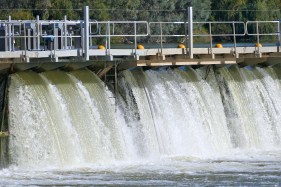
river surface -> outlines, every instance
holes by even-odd
[[[12,166],[10,168],[1,170],[0,175],[0,184],[3,186],[44,186],[48,185],[53,186],[86,186],[90,185],[99,186],[281,186],[281,169],[280,152],[272,153],[259,153],[253,154],[253,152],[242,158],[238,159],[234,154],[233,159],[219,159],[201,160],[193,158],[176,157],[170,158],[162,158],[157,161],[141,161],[128,163],[120,162],[113,163],[109,166],[94,165],[88,164],[60,169],[52,168],[29,168],[29,169]]]

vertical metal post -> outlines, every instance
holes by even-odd
[[[72,49],[73,47],[73,41],[72,36],[72,32],[70,32],[69,37],[70,35],[70,39],[69,48]]]
[[[161,56],[163,56],[163,36],[162,38],[163,33],[162,26],[162,22],[160,22],[160,36],[161,34],[160,38],[161,52]]]
[[[14,38],[15,32],[15,27],[13,23],[12,26],[12,33],[11,31],[12,35],[12,45],[11,50],[14,51],[15,49],[15,36]]]
[[[188,38],[187,27],[188,13],[188,9],[187,7],[186,11],[185,15],[186,13],[186,18],[184,19],[185,21],[184,22],[185,36],[184,40],[185,46],[185,51],[187,56],[187,53],[188,41],[187,42]]]
[[[188,31],[189,37],[189,56],[192,60],[193,58],[193,14],[192,7],[188,7],[188,29],[189,33]]]
[[[278,29],[277,27],[278,33],[278,38],[277,51],[280,52],[281,38],[280,33],[281,35],[280,31],[281,33],[281,25],[279,20],[278,22]]]
[[[11,16],[9,16],[8,19],[8,51],[12,51],[12,45],[11,30]]]
[[[85,6],[84,9],[84,57],[85,61],[88,61],[89,59],[89,6]]]
[[[106,55],[109,55],[110,57],[111,40],[111,38],[110,33],[111,35],[110,26],[110,21],[107,22],[106,37],[107,35],[106,40]]]
[[[260,47],[259,43],[260,45],[259,36],[259,26],[258,22],[256,22],[257,24],[256,23],[257,37],[257,43],[258,51],[257,51],[259,55],[260,51]]]
[[[136,29],[137,25],[136,27],[136,21],[134,21],[134,38],[135,52],[135,59],[137,56],[137,27]]]
[[[36,41],[37,46],[37,50],[41,49],[40,48],[40,30],[39,19],[39,15],[37,15],[36,18],[37,26],[36,31],[37,29],[37,43]]]
[[[106,27],[106,34],[105,43],[106,51],[106,55],[108,55],[108,31],[109,27],[107,22]]]
[[[234,45],[235,53],[235,57],[237,57],[237,52],[236,39],[236,33],[235,26],[235,22],[233,21],[232,25],[233,23],[233,33]]]
[[[212,57],[213,59],[213,45],[212,32],[212,27],[210,22],[209,24],[209,29],[210,43],[210,48]]]
[[[27,50],[31,50],[32,48],[32,37],[33,39],[32,33],[30,28],[27,28],[26,31],[27,44],[26,47]]]
[[[92,46],[93,46],[93,42],[92,31],[92,22],[90,22],[89,29],[90,38],[89,39],[89,45]]]
[[[108,43],[109,55],[111,55],[111,33],[110,22],[108,22]]]
[[[63,46],[64,44],[63,49],[67,49],[67,39],[68,41],[67,34],[68,34],[67,31],[67,22],[66,24],[67,20],[67,16],[65,14],[64,19],[64,41],[63,39],[64,43]]]
[[[24,32],[24,59],[26,63],[27,61],[26,56],[27,54],[27,50],[26,52],[27,48],[27,42],[26,29],[26,25],[24,22],[23,26]]]
[[[113,23],[112,26],[112,32],[114,36],[115,33],[115,23]]]
[[[58,28],[56,28],[56,24],[53,24],[53,38],[54,36],[53,40],[52,44],[53,42],[53,46],[54,52],[57,48],[58,50],[58,44],[59,42],[58,41],[59,37],[58,39],[59,33],[58,32]]]

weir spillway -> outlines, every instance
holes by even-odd
[[[210,69],[206,78],[206,68],[194,69],[190,67],[172,68],[164,68],[144,71],[140,69],[122,71],[118,78],[118,93],[112,93],[94,73],[88,70],[80,70],[67,72],[59,71],[53,71],[40,73],[32,72],[18,72],[10,76],[9,97],[9,114],[10,148],[11,162],[18,165],[32,167],[49,166],[59,167],[79,165],[88,163],[101,164],[107,164],[122,161],[145,159],[170,156],[207,159],[216,158],[229,154],[253,150],[258,151],[271,151],[280,149],[281,139],[280,121],[281,117],[281,99],[280,66],[261,68],[240,68],[233,66],[227,67]],[[116,107],[114,99],[119,100]]]
[[[279,150],[281,143],[281,103],[280,30],[280,21],[269,21],[265,24],[279,25],[275,33],[259,33],[262,21],[204,22],[195,22],[191,19],[187,22],[108,21],[90,20],[85,10],[84,20],[42,20],[11,20],[1,21],[0,34],[0,63],[1,85],[1,103],[0,165],[14,164],[25,167],[61,167],[88,164],[106,164],[125,161],[146,160],[150,158],[175,157],[210,159],[253,151],[262,152]],[[215,48],[213,37],[229,37],[233,43],[223,48]],[[184,38],[185,47],[178,48],[177,44],[173,47],[162,41],[166,37],[174,37],[176,41]],[[238,45],[236,38],[254,36],[257,40],[257,44]],[[172,34],[162,33],[165,25],[179,25],[181,33]],[[142,38],[154,38],[161,40],[148,47],[137,47]],[[211,42],[201,47],[193,47],[193,37],[205,37]],[[275,36],[276,43],[262,46],[259,41],[261,36]],[[210,29],[223,25],[232,28],[233,33],[215,33]],[[129,38],[131,44],[114,46],[111,42],[112,38]],[[195,24],[208,26],[208,33],[192,33]],[[127,27],[128,33],[118,34],[118,27]],[[249,33],[253,26],[257,27],[256,33]],[[106,45],[102,46],[96,42],[100,39]]]

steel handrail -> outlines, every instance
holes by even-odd
[[[95,37],[108,37],[110,35],[112,37],[131,37],[135,36],[144,37],[149,35],[149,29],[148,22],[146,21],[99,21],[97,22],[99,26],[99,30],[98,34],[94,35],[90,35],[90,36]],[[146,33],[138,34],[116,34],[114,33],[114,29],[116,24],[134,24],[134,27],[131,28],[134,29],[138,24],[144,24],[146,28]],[[112,33],[104,34],[101,33],[102,25],[109,26],[111,30],[113,28]],[[135,25],[136,23],[137,25]]]
[[[277,36],[278,43],[277,44],[277,51],[280,51],[281,38],[280,33],[281,28],[280,27],[280,21],[247,21],[246,23],[247,35],[252,36],[256,36],[257,40],[257,46],[256,44],[257,50],[257,54],[260,54],[260,47],[263,47],[260,44],[260,36]],[[274,23],[277,28],[277,32],[269,33],[260,33],[260,25],[264,23]],[[256,33],[249,33],[249,28],[248,30],[250,24],[254,24],[254,25],[256,29]]]
[[[163,27],[162,26],[166,24],[183,24],[183,27],[185,23],[187,26],[188,22],[149,22],[149,36],[154,37],[162,37],[160,36],[165,37],[182,37],[186,35],[184,34],[161,34],[163,35],[159,34],[150,34],[152,33],[151,30],[152,30],[151,27],[152,24],[159,24],[160,26],[160,30],[163,30]]]
[[[223,22],[192,22],[195,24],[202,24],[200,25],[208,24],[209,26],[209,30],[212,30],[210,29],[213,23],[214,24],[232,24],[234,23],[235,25],[240,24],[244,25],[243,26],[243,33],[239,33],[223,34],[215,34],[211,32],[212,33],[206,34],[196,34],[192,35],[195,37],[199,37],[210,36],[210,34],[213,36],[245,36],[246,34],[246,26],[244,22],[242,21],[225,21]],[[180,22],[176,21],[178,22],[149,22],[149,30],[150,36],[155,37],[182,37],[186,35],[184,34],[152,34],[151,29],[151,25],[154,24],[159,24],[160,26],[160,27],[166,24],[182,24],[184,27],[184,24],[188,25],[188,22]]]
[[[137,37],[145,37],[149,35],[149,26],[147,21],[99,21],[98,24],[98,32],[95,34],[88,35],[91,37],[89,38],[97,38],[99,37],[106,38],[106,39],[105,43],[106,55],[110,56],[111,54],[110,49],[111,51],[111,38],[114,37],[134,37],[134,54],[136,59],[137,57]],[[132,30],[133,34],[116,34],[115,31],[115,25],[118,24],[133,24]],[[146,33],[137,33],[137,26],[141,24],[144,24],[146,28]],[[103,34],[101,33],[102,25],[105,25],[106,28],[105,31],[107,33]]]
[[[259,32],[260,24],[261,23],[276,23],[277,25],[276,24],[277,28],[280,28],[279,27],[280,21],[247,21],[246,24],[246,32],[247,30],[246,34],[250,36],[258,36],[256,35],[263,36],[272,36],[281,34],[279,32],[279,31],[272,33],[261,33]],[[248,25],[249,26],[251,24],[256,24],[253,26],[256,26],[257,30],[256,28],[256,33],[249,33]],[[280,29],[278,29],[276,29],[278,30]]]
[[[211,35],[214,36],[245,36],[246,34],[246,26],[245,22],[241,21],[214,21],[210,22],[192,22],[195,24],[208,24],[209,26],[209,34],[195,34],[192,36],[198,37],[202,36],[202,37],[206,36],[206,37]],[[231,31],[234,31],[233,33],[229,34],[220,34],[212,33],[212,25],[214,25],[215,24],[231,24],[232,28],[232,29],[234,29],[236,25],[241,24],[243,25],[243,31],[245,32],[241,33],[236,33],[234,30]]]

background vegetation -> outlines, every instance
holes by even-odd
[[[35,19],[36,15],[40,15],[40,19],[53,19],[62,20],[66,14],[68,19],[82,19],[82,7],[86,5],[90,5],[90,15],[91,19],[102,20],[134,20],[157,21],[184,21],[186,18],[186,8],[191,5],[194,11],[194,21],[232,21],[279,20],[280,18],[281,0],[258,0],[254,1],[250,0],[170,0],[82,0],[0,0],[1,7],[0,10],[0,19],[4,20],[8,19],[8,15],[12,15],[12,19]],[[220,32],[220,30],[231,32],[231,27],[227,26],[220,26],[220,28],[213,28],[214,32]],[[195,28],[196,32],[208,32],[208,25],[201,25],[201,27]],[[266,32],[275,32],[276,28],[271,25],[266,25],[263,27],[269,31]],[[230,38],[224,38],[226,40],[233,40]],[[169,29],[173,29],[171,25]],[[239,28],[237,28],[237,32],[239,32]],[[216,39],[221,40],[222,38],[218,38]]]

